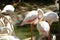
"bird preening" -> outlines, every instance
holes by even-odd
[[[36,25],[36,27],[39,33],[39,34],[41,36],[41,38],[44,37],[45,38],[45,37],[48,37],[48,40],[50,40],[50,27],[52,25],[53,22],[56,22],[59,21],[59,17],[58,14],[52,11],[48,11],[48,12],[46,12],[45,14],[43,10],[39,8],[39,9],[36,10],[32,10],[32,11],[28,12],[28,14],[27,13],[23,21],[22,21],[21,26],[25,25],[25,24],[30,24],[30,29],[31,29],[31,40],[33,40],[33,30],[34,30],[34,25]],[[0,21],[2,21],[2,22],[0,22],[0,26],[2,25],[4,25],[4,27],[6,27],[7,31],[8,31],[7,36],[4,35],[4,38],[8,38],[8,39],[5,40],[21,40],[19,38],[15,39],[15,33],[14,33],[14,28],[13,25],[16,21],[14,23],[12,22],[12,17],[8,15],[4,15],[4,16],[2,15],[3,13],[7,13],[8,14],[14,13],[15,8],[12,5],[6,5],[3,9],[2,11],[0,11],[1,17],[0,17]],[[0,27],[0,31],[1,29],[3,30],[4,28],[3,29]],[[9,35],[12,35],[12,36],[9,36]],[[39,39],[42,40],[42,39]],[[6,18],[4,19],[4,18]],[[13,19],[13,20],[15,20]],[[18,19],[17,20],[18,21]],[[4,23],[4,22],[6,22]],[[3,39],[3,37],[2,38]],[[2,16],[3,16],[3,17]],[[13,23],[13,24],[12,24]],[[9,38],[10,38],[10,39]]]
[[[42,32],[44,33],[45,32],[44,36],[48,36],[48,40],[50,40],[50,35],[49,34],[50,34],[50,27],[53,22],[57,22],[59,20],[59,17],[58,14],[50,10],[50,11],[48,11],[48,12],[44,13],[42,9],[33,10],[29,12],[28,14],[26,14],[25,18],[21,24],[21,25],[30,24],[32,25],[32,29],[34,24],[37,24],[38,26],[37,26],[37,29],[39,31],[40,34]],[[43,31],[40,31],[42,29]],[[33,30],[31,30],[31,33]],[[42,20],[40,21],[40,20]],[[33,25],[32,24],[33,24]],[[47,35],[46,35],[47,34]],[[32,39],[31,40],[32,40]]]

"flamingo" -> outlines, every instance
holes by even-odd
[[[5,16],[0,13],[1,19],[0,17],[0,22],[3,24],[1,25],[0,26],[4,25],[3,26],[5,27],[1,27],[4,28],[2,29],[7,28],[8,30],[8,34],[10,29],[10,33],[13,32],[13,25],[11,25],[8,19],[11,18],[9,16]],[[4,26],[6,25],[6,27]],[[10,19],[10,21],[11,21],[11,20]]]
[[[3,14],[4,13],[9,15],[5,15],[7,16],[11,16],[9,18],[11,18],[12,21],[11,21],[13,25],[14,25],[20,21],[22,20],[22,16],[20,15],[16,15],[14,11],[15,11],[15,7],[14,9],[13,5],[6,5],[1,12]],[[8,17],[7,17],[7,18],[8,18]]]
[[[22,16],[20,15],[16,16],[18,15],[16,15],[14,13],[15,7],[14,9],[13,5],[6,5],[1,12],[3,14],[4,13],[9,15],[4,15],[4,16],[8,21],[7,28],[8,26],[13,33],[14,28],[13,25],[14,25],[20,21],[22,20],[20,20]],[[15,17],[19,17],[19,19],[18,19]],[[14,15],[12,15],[10,14],[14,14]],[[15,35],[15,34],[16,33],[12,34]],[[15,20],[15,18],[16,18],[16,19]],[[10,28],[10,26],[11,26],[11,27]]]
[[[6,14],[14,12],[15,8],[11,5],[6,5],[1,12],[2,13],[8,13]],[[8,15],[5,16],[4,14],[4,18],[8,20],[7,26],[10,30],[11,32],[15,34],[13,31],[14,29],[12,24],[12,20],[10,16]]]
[[[50,26],[49,26],[48,22],[45,21],[44,17],[44,13],[39,10],[38,13],[38,18],[37,29],[39,31],[40,35],[44,36],[45,38],[47,35],[48,39],[49,40],[50,40],[50,35],[49,34],[50,30]],[[41,39],[40,38],[40,40],[41,40]]]
[[[48,9],[46,13],[44,13],[42,12],[44,11],[40,11],[43,13],[44,18],[44,20],[48,22],[50,26],[53,22],[57,22],[59,19],[59,18],[58,14],[50,10],[48,12]],[[32,10],[34,11],[29,12],[26,16],[21,25],[28,24],[30,24],[32,22],[27,22],[30,21],[35,18],[36,18],[32,23],[35,24],[39,23],[38,22],[38,17],[37,19],[38,15],[38,12],[36,10]],[[38,8],[38,10],[39,10],[39,9]],[[40,17],[41,17],[41,16],[40,15]]]
[[[2,34],[0,34],[0,36],[1,37],[0,40],[4,40],[2,39],[7,40],[20,40],[20,39],[10,34],[14,33],[12,32],[14,31],[10,29],[12,29],[10,23],[8,22],[6,27],[5,28],[5,23],[2,21],[5,19],[1,18],[0,17],[0,22],[2,22],[2,26],[0,26],[0,30],[1,32],[0,33],[2,32]],[[6,32],[8,33],[4,33],[4,31]],[[8,20],[7,19],[7,21],[8,21]],[[7,30],[4,30],[5,29]]]
[[[7,11],[5,10],[11,10],[9,11],[14,12],[15,8],[14,9],[13,5],[7,5],[3,8],[2,13],[5,12]]]
[[[7,24],[5,22],[7,29],[9,29],[8,33],[9,32],[9,35],[12,35],[14,37],[15,36],[15,33],[14,33],[14,27],[13,26],[11,17],[8,15],[5,16],[5,15],[3,15],[3,18],[7,19],[5,21],[7,22]],[[6,5],[3,10],[1,11],[1,13],[11,13],[14,12],[15,8],[12,5]],[[6,21],[7,20],[7,21]],[[13,34],[13,35],[12,34]],[[14,35],[14,36],[13,35]],[[13,39],[12,39],[13,40]]]
[[[37,11],[35,10],[31,10],[33,11],[28,12],[28,15],[27,13],[22,23],[20,24],[22,25],[29,24],[33,21],[36,21],[38,17],[38,12],[36,12],[40,10],[44,15],[44,11],[43,13],[42,9],[37,9]],[[34,22],[34,24],[35,24],[35,23]]]
[[[48,37],[48,40],[50,40],[50,34],[49,36],[50,27],[48,23],[49,22],[44,21],[46,20],[40,21],[40,19],[37,25],[37,30],[38,30],[41,37]],[[41,39],[40,38],[40,40],[41,40]]]
[[[46,10],[49,11],[44,14],[44,18],[49,24],[50,25],[54,22],[58,22],[59,21],[59,17],[57,13],[50,10],[51,11]]]
[[[38,9],[37,11],[35,10],[30,11],[25,17],[25,18],[21,24],[21,26],[26,24],[30,24],[31,28],[31,40],[33,40],[32,36],[33,38],[33,25],[37,23],[38,21],[38,12],[39,10],[42,14],[43,13],[42,9]]]
[[[45,10],[46,11],[46,13],[43,13],[43,10],[42,12],[44,16],[44,19],[49,22],[48,22],[51,25],[53,22],[56,22],[59,21],[59,17],[57,13],[50,10]],[[26,22],[27,20],[31,20],[35,18],[37,18],[38,14],[36,10],[32,10],[32,11],[28,12],[28,14],[26,15],[26,17],[25,17],[24,21],[22,23],[24,25],[24,24],[30,24]],[[35,21],[39,19],[36,19]],[[36,22],[36,24],[38,23]],[[26,21],[25,20],[26,20]]]
[[[44,14],[44,18],[49,24],[51,26],[53,22],[58,22],[59,21],[59,17],[57,13],[50,10],[49,11],[47,10],[48,11]]]

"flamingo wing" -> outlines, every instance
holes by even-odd
[[[38,33],[42,33],[44,35],[48,36],[50,28],[49,24],[45,21],[42,21],[37,24],[37,30],[40,32]],[[46,33],[46,34],[45,35],[45,33]]]
[[[29,12],[28,13],[25,17],[22,23],[23,24],[30,24],[30,22],[34,21],[38,16],[36,15],[38,15],[37,11],[34,10]]]

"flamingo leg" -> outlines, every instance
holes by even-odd
[[[44,37],[44,40],[46,40],[46,37]]]
[[[45,39],[42,40],[46,40],[46,35],[47,33],[43,30],[40,31],[45,33],[43,38]]]
[[[50,31],[48,35],[48,40],[50,40]]]
[[[44,40],[46,40],[46,31],[45,33]]]
[[[33,24],[29,25],[31,26],[31,40],[33,40],[33,28],[34,30]]]

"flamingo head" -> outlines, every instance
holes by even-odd
[[[42,9],[37,9],[38,13],[38,16],[39,20],[44,20],[40,18],[44,18],[44,13]]]

